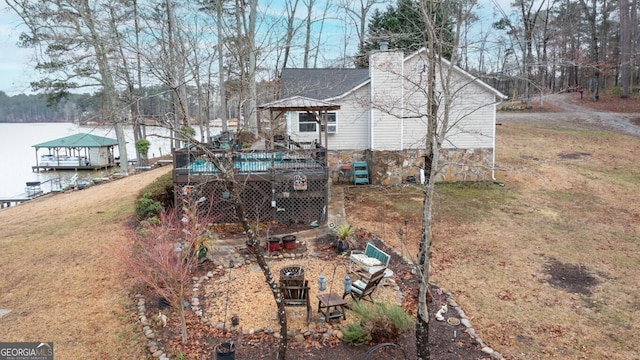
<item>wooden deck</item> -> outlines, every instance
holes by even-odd
[[[203,197],[207,200],[199,206],[208,210],[217,223],[232,223],[238,221],[233,202],[229,198],[228,190],[218,166],[232,168],[237,185],[241,184],[240,197],[245,206],[247,218],[263,221],[276,221],[283,224],[319,222],[323,224],[326,220],[326,205],[328,201],[328,172],[326,160],[326,150],[322,148],[295,150],[240,150],[232,151],[212,149],[206,153],[198,149],[176,149],[173,154],[175,199],[177,204],[184,196],[196,191],[198,197]]]
[[[49,165],[43,166],[37,165],[39,166],[32,166],[32,171],[47,171],[52,170],[50,171],[61,170],[96,170],[103,169],[114,166],[115,165],[101,166],[53,166]]]
[[[87,166],[69,165],[59,165],[61,166],[53,165],[40,165],[32,166],[32,171],[40,171],[71,170],[98,170],[110,168],[119,166],[119,163],[113,163],[111,164],[95,166],[91,165]],[[132,159],[127,162],[131,166],[138,164],[136,159]]]

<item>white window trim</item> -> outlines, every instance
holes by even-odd
[[[328,134],[336,134],[338,131],[338,116],[336,112],[329,112],[328,115]],[[333,121],[329,122],[330,118],[331,120],[331,115],[333,115]],[[321,125],[321,130],[324,130],[322,126]],[[332,132],[332,128],[333,126],[333,130]]]
[[[298,117],[297,132],[302,134],[307,133],[317,133],[318,129],[317,123],[315,120],[311,121],[306,121],[302,122],[301,119],[302,116],[307,116],[314,117],[310,114],[305,112],[298,112]],[[300,128],[302,123],[306,124],[310,124],[313,123],[314,129],[313,131],[301,131]]]
[[[337,112],[328,112],[329,119],[333,115],[334,120],[327,125],[329,125],[328,134],[336,134],[338,131],[338,116]],[[305,112],[298,112],[298,126],[297,128],[299,133],[318,133],[318,130],[325,131],[322,125],[318,126],[317,122],[314,120],[313,122],[315,130],[313,131],[300,131],[301,120],[300,120],[301,114],[308,114]],[[302,123],[311,123],[311,121],[306,121]],[[331,131],[332,126],[334,130]]]

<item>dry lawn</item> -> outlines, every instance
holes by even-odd
[[[489,184],[440,184],[436,188],[435,220],[432,263],[432,279],[454,294],[484,341],[509,359],[638,359],[640,352],[640,266],[640,203],[636,200],[640,189],[640,172],[637,159],[640,148],[639,139],[584,125],[579,121],[548,121],[543,113],[534,119],[513,120],[505,119],[497,130],[497,178],[504,186]],[[353,187],[347,191],[347,217],[350,222],[378,233],[388,242],[408,255],[416,253],[420,227],[421,198],[419,192],[412,188],[396,189]],[[573,285],[589,285],[584,293],[577,292]]]
[[[164,167],[84,190],[44,197],[0,211],[0,308],[12,311],[0,319],[0,340],[11,342],[34,341],[53,341],[56,359],[136,359],[145,358],[142,345],[137,343],[141,338],[136,324],[129,321],[125,308],[130,305],[124,278],[110,249],[120,243],[125,233],[127,219],[131,216],[136,195],[141,188],[172,168]]]

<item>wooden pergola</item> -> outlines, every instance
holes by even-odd
[[[259,110],[269,110],[270,114],[271,130],[271,147],[273,148],[274,144],[273,133],[273,123],[290,111],[303,111],[313,115],[316,122],[320,125],[324,125],[324,148],[328,150],[328,112],[338,110],[342,107],[337,104],[325,101],[298,96],[288,98],[279,100],[258,106]],[[322,131],[319,131],[318,143],[322,146]]]

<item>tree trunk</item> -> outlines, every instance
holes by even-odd
[[[223,30],[222,23],[223,19],[222,6],[222,0],[218,0],[216,3],[216,12],[217,20],[216,18],[217,33],[218,31],[217,37],[218,45],[217,43],[218,59],[218,77],[220,96],[220,104],[218,114],[222,123],[222,131],[228,131],[227,118],[227,114],[226,87],[224,73],[224,57]]]
[[[184,295],[184,286],[185,285],[181,284],[180,293],[180,298],[177,304],[177,309],[180,322],[181,331],[182,345],[186,345],[188,341],[188,335],[185,314],[184,307],[182,303]]]
[[[310,45],[311,30],[312,18],[312,13],[315,1],[316,0],[308,0],[307,17],[305,20],[306,22],[306,26],[305,43],[304,47],[303,66],[304,68],[308,68],[309,61]]]
[[[622,98],[628,98],[630,93],[630,81],[631,77],[630,73],[631,53],[631,33],[629,9],[629,0],[619,0],[620,14],[620,50],[621,54],[620,65],[620,73],[622,90],[621,95]]]
[[[256,77],[257,65],[255,41],[256,22],[257,12],[257,0],[250,0],[249,29],[249,33],[248,33],[250,49],[249,50],[249,108],[249,117],[248,121],[251,133],[252,132],[257,138],[258,134],[257,103],[257,90]]]
[[[233,169],[228,169],[219,161],[217,157],[212,155],[211,158],[217,168],[219,168],[222,176],[233,199],[236,215],[248,238],[248,243],[252,250],[258,264],[261,269],[274,298],[277,307],[278,321],[280,328],[280,335],[278,350],[276,357],[279,360],[285,360],[287,347],[287,321],[284,303],[282,297],[279,287],[275,280],[268,264],[264,256],[264,252],[259,240],[246,217],[244,205],[241,196],[240,184],[235,180]],[[202,151],[209,152],[207,148],[203,146]]]
[[[599,98],[600,74],[601,76],[599,61],[599,49],[597,19],[597,0],[591,0],[591,8],[586,4],[586,0],[580,0],[583,9],[590,29],[590,55],[589,55],[591,66],[593,69],[593,77],[589,79],[589,90],[592,94],[592,99],[598,102]]]

